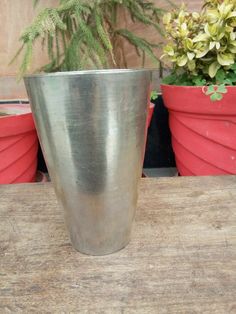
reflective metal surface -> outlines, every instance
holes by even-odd
[[[27,76],[25,82],[42,147],[51,178],[53,182],[57,197],[64,209],[66,220],[72,243],[75,249],[87,254],[98,255],[109,254],[122,248],[129,242],[132,222],[134,218],[137,202],[137,195],[138,183],[141,176],[145,137],[145,127],[147,112],[147,102],[150,85],[150,70],[96,70],[95,71],[65,72],[51,74]]]

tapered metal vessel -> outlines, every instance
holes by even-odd
[[[141,174],[145,140],[145,128],[148,106],[151,73],[147,70],[118,70],[103,70],[68,72],[27,76],[25,82],[42,148],[57,197],[63,208],[72,244],[74,248],[86,254],[103,255],[114,252],[122,248],[129,242],[132,222],[134,218],[137,203],[138,185]]]

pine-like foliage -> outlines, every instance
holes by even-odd
[[[68,71],[95,68],[114,68],[126,65],[125,54],[121,48],[122,56],[118,61],[116,55],[117,43],[123,38],[133,45],[136,49],[137,54],[143,56],[143,61],[146,55],[155,62],[159,61],[153,50],[160,45],[151,43],[137,35],[128,29],[119,29],[118,16],[121,9],[124,9],[134,23],[138,22],[148,26],[152,26],[162,35],[162,30],[159,24],[163,11],[155,6],[151,1],[134,0],[61,0],[56,8],[47,8],[43,9],[28,28],[24,32],[20,38],[22,45],[13,60],[20,54],[23,53],[23,57],[20,69],[20,76],[26,73],[30,66],[33,53],[34,43],[39,40],[42,40],[42,45],[47,47],[47,51],[50,62],[44,66],[41,70],[45,72]]]

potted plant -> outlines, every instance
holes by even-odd
[[[131,0],[97,0],[93,1],[65,0],[60,0],[58,6],[53,8],[46,8],[40,12],[33,22],[23,33],[20,39],[22,44],[12,61],[12,63],[19,54],[23,53],[23,60],[21,64],[19,75],[20,77],[26,73],[30,68],[35,41],[42,41],[42,47],[46,46],[49,62],[39,70],[45,72],[51,72],[81,70],[86,69],[125,68],[128,66],[124,49],[125,40],[135,47],[136,55],[143,58],[141,66],[144,66],[146,57],[151,58],[156,65],[159,65],[159,60],[155,53],[155,49],[160,47],[160,43],[152,43],[134,33],[129,27],[122,27],[119,18],[122,10],[126,13],[126,17],[135,23],[140,23],[144,25],[153,27],[161,34],[160,20],[164,11],[156,6],[151,1]]]
[[[24,54],[20,72],[22,76],[29,68],[34,42],[40,38],[46,44],[50,62],[41,69],[45,73],[26,76],[24,79],[31,104],[39,137],[57,197],[64,209],[67,224],[73,246],[78,250],[84,253],[98,255],[111,253],[120,249],[129,242],[131,227],[137,203],[137,187],[141,176],[145,139],[145,131],[147,115],[147,102],[149,104],[151,71],[142,69],[138,70],[120,69],[116,52],[119,39],[124,38],[133,44],[139,53],[147,54],[156,61],[158,61],[153,51],[156,46],[137,36],[128,30],[119,28],[117,18],[120,7],[125,9],[135,21],[139,21],[146,25],[151,25],[158,29],[160,11],[150,2],[135,0],[125,1],[111,0],[87,1],[73,0],[69,1],[61,0],[58,7],[43,10],[22,36]],[[121,53],[122,59],[125,64],[125,56]]]
[[[168,42],[164,49],[164,56],[173,63],[172,73],[163,80],[162,89],[163,97],[170,114],[170,126],[172,134],[172,141],[178,170],[181,175],[213,175],[236,174],[236,107],[235,103],[236,95],[236,3],[232,0],[205,0],[200,12],[188,12],[184,6],[165,15],[163,19]]]
[[[37,160],[38,140],[30,108],[29,103],[24,101],[18,100],[12,101],[2,100],[0,103],[0,184],[20,183],[31,182],[35,181],[37,166]]]
[[[35,72],[42,71],[47,73],[61,71],[68,71],[88,69],[119,68],[128,68],[124,47],[125,41],[134,46],[137,57],[141,57],[141,65],[143,68],[146,58],[150,58],[159,67],[159,62],[155,50],[160,47],[160,43],[152,43],[137,35],[128,28],[121,27],[120,16],[122,9],[126,14],[128,19],[136,23],[140,23],[146,26],[154,27],[162,36],[162,29],[159,24],[162,15],[165,11],[155,6],[151,1],[133,0],[126,1],[110,0],[94,1],[60,0],[57,8],[46,8],[37,16],[32,24],[25,30],[20,39],[22,44],[12,61],[13,62],[23,52],[23,58],[19,73],[19,78],[29,71],[34,50],[33,48],[35,41],[42,41],[43,48],[46,46],[49,62]],[[146,127],[148,128],[153,112],[153,105],[150,101],[149,106],[149,113]],[[40,150],[39,158],[42,159]]]

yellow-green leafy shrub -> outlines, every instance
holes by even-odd
[[[236,0],[205,0],[202,8],[200,12],[189,12],[183,4],[179,10],[175,10],[164,15],[163,20],[164,25],[168,42],[164,49],[164,53],[163,57],[172,62],[173,66],[172,73],[164,81],[164,83],[176,85],[210,85],[211,87],[206,89],[212,100],[220,100],[226,91],[225,85],[236,85],[236,79]],[[212,85],[218,85],[218,88],[213,89]]]

